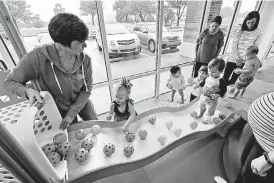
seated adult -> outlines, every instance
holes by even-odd
[[[88,39],[89,30],[83,21],[73,14],[65,13],[60,13],[53,17],[50,21],[48,28],[49,33],[54,43],[35,48],[35,49],[27,53],[19,62],[16,68],[9,74],[4,82],[4,88],[13,93],[21,97],[25,97],[29,100],[31,106],[35,101],[42,103],[43,101],[39,93],[40,92],[26,86],[26,83],[32,80],[37,80],[39,87],[43,91],[47,91],[53,96],[60,113],[63,118],[60,128],[65,129],[72,123],[77,122],[77,114],[84,120],[94,120],[98,119],[92,103],[89,98],[91,94],[93,84],[91,58],[83,52],[86,45],[85,41]]]
[[[252,129],[253,134],[248,141],[243,151],[242,157],[242,165],[241,172],[238,176],[235,183],[274,183],[274,168],[272,167],[274,164],[274,92],[272,92],[262,96],[254,101],[251,105],[248,112],[248,122]],[[226,181],[219,177],[213,177],[217,183],[226,183]]]

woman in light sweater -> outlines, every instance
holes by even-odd
[[[242,166],[241,171],[234,183],[273,183],[274,181],[274,125],[274,92],[271,92],[260,97],[253,102],[250,107],[248,113],[248,122],[252,129],[253,134],[248,141],[244,149],[241,159]],[[228,183],[220,177],[213,177],[217,183]]]
[[[260,20],[260,16],[258,12],[259,11],[251,11],[246,17],[243,23],[241,28],[235,32],[234,39],[232,45],[232,50],[228,57],[226,67],[225,69],[223,78],[227,83],[227,85],[230,85],[235,84],[236,81],[239,76],[240,75],[233,72],[237,67],[241,69],[244,65],[244,59],[245,50],[249,47],[253,45],[258,46],[261,40],[262,34],[262,30],[258,29],[258,25]]]

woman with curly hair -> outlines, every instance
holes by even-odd
[[[132,99],[130,99],[130,96],[132,84],[131,84],[129,79],[123,78],[121,82],[122,83],[119,83],[116,89],[116,93],[115,100],[111,103],[110,110],[106,118],[107,120],[111,120],[114,114],[114,121],[118,122],[125,121],[126,121],[125,125],[123,127],[123,131],[127,131],[131,122],[133,122],[137,114],[134,108],[134,103]]]
[[[86,41],[88,37],[89,30],[82,20],[75,15],[68,13],[60,13],[52,18],[48,26],[49,33],[54,43],[38,47],[28,53],[22,58],[17,66],[7,77],[4,83],[4,87],[9,91],[21,97],[27,98],[30,102],[30,106],[35,102],[43,103],[41,96],[39,91],[26,86],[26,83],[32,80],[38,80],[39,88],[43,91],[48,91],[53,97],[63,119],[60,128],[63,129],[67,128],[72,123],[77,123],[77,114],[84,120],[94,120],[98,119],[92,103],[90,99],[93,84],[91,58],[83,52],[83,51],[86,46]]]

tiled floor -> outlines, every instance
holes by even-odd
[[[223,138],[212,136],[205,139],[189,142],[175,149],[155,162],[140,169],[130,172],[113,176],[98,181],[95,183],[214,183],[213,178],[216,175],[224,176],[221,157],[221,147],[223,144]],[[231,102],[233,107],[231,110],[242,109],[247,110],[252,101],[263,94],[274,90],[274,66],[274,59],[263,62],[264,66],[261,71],[257,74],[256,79],[247,90],[244,98],[236,100],[229,99],[226,97],[220,100],[220,102],[218,106],[219,110],[227,111],[229,110],[223,107],[225,102]],[[160,99],[153,99],[145,101],[136,105],[136,109],[140,113],[152,108],[159,103],[159,102],[168,98],[170,94],[167,94],[160,97]]]

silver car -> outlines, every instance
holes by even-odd
[[[156,38],[156,24],[154,23],[150,24],[146,23],[139,23],[138,25],[137,23],[133,29],[133,32],[138,36],[142,45],[146,45],[151,52],[155,52]],[[166,48],[175,49],[181,44],[181,41],[179,37],[175,35],[172,35],[172,33],[167,31],[166,27],[163,27],[162,38],[162,49],[168,49]]]
[[[141,51],[141,45],[138,37],[134,33],[130,33],[130,31],[122,24],[107,24],[109,25],[105,25],[108,48],[109,55],[111,58],[123,55],[130,54],[138,55]],[[96,37],[97,44],[99,51],[102,51],[102,42],[101,37],[99,31]]]

